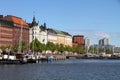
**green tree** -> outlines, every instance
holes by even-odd
[[[60,44],[59,47],[59,52],[62,52],[60,53],[64,52],[65,49],[63,44]]]
[[[22,45],[20,46],[19,44],[14,46],[12,49],[12,51],[17,52],[20,50],[22,50],[19,52],[23,52],[27,50],[27,48],[26,43],[22,41]],[[19,50],[19,48],[20,48],[20,49]]]
[[[69,46],[65,46],[65,51],[72,52],[73,52],[73,47]]]
[[[48,42],[46,45],[46,50],[51,50],[52,52],[55,51],[55,44],[51,42]]]
[[[25,43],[26,42],[22,42],[22,50],[21,48],[22,52],[26,51],[27,47]]]
[[[76,52],[79,53],[85,53],[85,50],[79,43],[75,49]]]
[[[4,51],[6,49],[12,50],[12,47],[9,45],[5,45],[7,46],[0,46],[0,49]]]
[[[41,44],[42,45],[38,40],[39,39],[37,39],[33,40],[30,44],[30,49],[33,51],[37,51],[35,52],[42,51],[40,48]]]

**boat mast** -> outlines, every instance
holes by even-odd
[[[22,22],[20,28],[21,28],[20,35],[19,44],[19,48],[18,53],[21,53],[22,47],[22,31],[23,33],[22,29],[23,27]]]
[[[112,51],[114,55],[114,45],[113,47],[113,50]]]
[[[0,33],[3,33],[2,32],[0,27]],[[1,37],[1,35],[3,34],[0,34],[0,39]],[[1,28],[1,23],[0,22],[0,26]]]

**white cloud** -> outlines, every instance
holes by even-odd
[[[110,38],[111,37],[108,33],[101,31],[88,30],[81,30],[77,29],[79,30],[68,30],[74,35],[85,35],[85,36],[89,37],[93,36],[92,37],[100,38],[104,38],[105,37]]]
[[[99,31],[95,31],[94,34],[96,37],[105,38],[103,37],[110,38],[110,35],[108,33]]]

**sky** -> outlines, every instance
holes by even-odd
[[[91,44],[97,44],[99,39],[106,37],[110,39],[110,43],[111,45],[115,45],[120,47],[120,0],[10,0],[12,1],[5,0],[1,0],[0,5],[0,15],[5,15],[3,16],[9,15],[13,15],[19,17],[20,17],[25,20],[29,23],[32,22],[33,16],[37,17],[36,18],[36,21],[39,22],[39,25],[44,24],[42,23],[46,22],[48,28],[59,29],[57,30],[65,31],[71,34],[72,35],[84,35],[85,37],[89,37],[91,40]]]

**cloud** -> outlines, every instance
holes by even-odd
[[[110,38],[110,35],[108,33],[100,31],[98,31],[96,32],[95,30],[94,34],[95,36],[103,38],[106,37],[106,38]]]
[[[98,38],[104,38],[105,37],[110,38],[110,34],[106,33],[107,32],[100,31],[88,30],[82,30],[76,29],[78,30],[69,30],[69,32],[70,32],[74,35],[84,35],[88,37],[90,36],[91,37],[92,36]]]
[[[110,33],[111,37],[120,38],[120,33]]]

